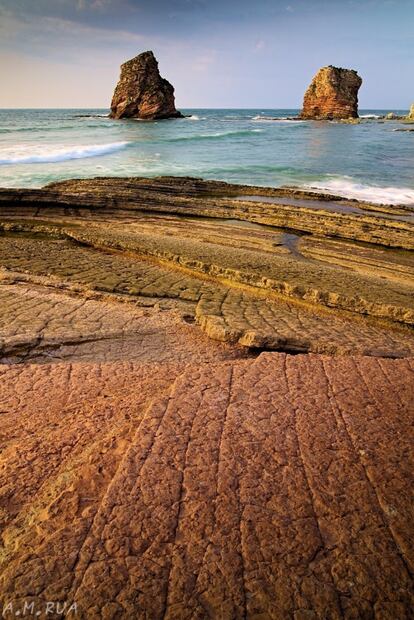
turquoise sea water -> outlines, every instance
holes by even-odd
[[[0,187],[39,187],[51,181],[75,177],[122,176],[186,175],[250,184],[275,186],[288,185],[312,187],[347,196],[375,201],[414,204],[414,132],[394,131],[405,126],[397,121],[381,123],[371,118],[356,126],[327,122],[305,122],[289,121],[283,118],[297,114],[298,110],[207,110],[183,110],[190,118],[151,122],[133,120],[115,121],[106,118],[108,110],[0,110]],[[389,110],[361,110],[360,115],[381,115]],[[394,111],[402,115],[407,111]]]

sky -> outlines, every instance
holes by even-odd
[[[119,64],[145,50],[153,50],[159,62],[160,71],[175,87],[177,108],[297,108],[301,106],[304,92],[318,68],[329,64],[356,69],[363,79],[360,95],[360,108],[407,109],[414,100],[414,0],[0,0],[0,108],[108,107],[119,75]]]

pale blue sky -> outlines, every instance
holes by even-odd
[[[364,81],[360,91],[360,108],[407,109],[414,100],[414,0],[208,0],[0,0],[0,107],[105,107],[109,104],[122,62],[150,48],[158,58],[162,75],[175,84],[177,107],[260,107],[277,108],[301,106],[304,91],[318,68],[328,64],[357,69]]]

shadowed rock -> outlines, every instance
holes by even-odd
[[[304,97],[303,108],[301,114],[302,118],[319,120],[332,119],[337,119],[358,118],[358,91],[362,83],[362,80],[355,70],[344,69],[331,66],[327,66],[320,69],[313,79],[311,84],[307,90]]]
[[[174,88],[167,80],[161,77],[158,68],[158,63],[152,51],[147,51],[121,65],[121,74],[112,99],[110,117],[118,119],[123,118],[138,118],[148,120],[182,117],[181,113],[176,110],[175,105]]]

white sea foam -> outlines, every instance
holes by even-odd
[[[258,115],[254,117],[253,116],[251,120],[257,122],[273,122],[280,123],[297,124],[301,124],[307,122],[304,120],[299,120],[283,117],[277,118],[279,117],[271,117]]]
[[[29,144],[15,145],[10,149],[0,149],[0,164],[20,164],[43,163],[52,163],[98,156],[109,154],[121,150],[127,146],[130,142],[114,142],[116,143],[99,144],[78,146],[74,145],[59,146],[53,145],[35,145]]]
[[[168,138],[161,141],[170,142],[196,141],[203,140],[216,140],[229,137],[229,138],[234,137],[248,136],[249,135],[263,132],[263,129],[256,128],[254,129],[245,129],[229,131],[201,134],[200,133],[180,136],[176,137]]]
[[[366,114],[364,115],[360,115],[360,118],[363,119],[378,119],[382,117],[380,115],[372,114]]]
[[[365,184],[356,182],[352,177],[341,177],[330,180],[327,180],[304,185],[307,189],[316,189],[321,192],[334,194],[349,198],[380,204],[414,204],[414,189],[405,187],[383,187]]]

